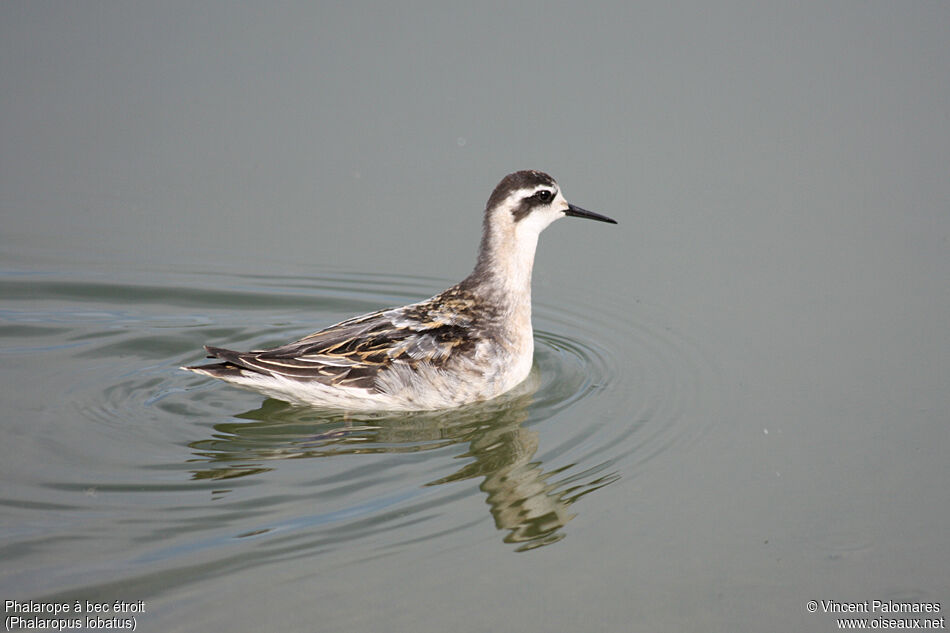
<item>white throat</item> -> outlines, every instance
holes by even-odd
[[[539,235],[547,226],[564,215],[563,209],[567,209],[567,203],[559,192],[550,206],[536,210],[519,220],[514,217],[511,210],[525,192],[519,191],[511,195],[504,203],[489,211],[486,217],[480,253],[474,276],[508,303],[510,308],[524,307],[530,315],[531,278]]]

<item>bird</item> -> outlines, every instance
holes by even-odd
[[[351,318],[276,348],[243,352],[207,345],[208,356],[221,362],[181,368],[297,405],[353,411],[418,411],[448,409],[492,399],[513,389],[528,377],[533,364],[534,342],[531,315],[531,278],[539,234],[550,224],[563,217],[578,217],[617,225],[617,220],[568,203],[555,179],[542,171],[524,170],[506,175],[493,190],[485,206],[481,239],[475,267],[467,278],[433,297],[404,306],[384,309]]]

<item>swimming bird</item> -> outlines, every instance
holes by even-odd
[[[555,220],[568,216],[616,224],[614,219],[569,204],[553,177],[539,171],[519,171],[505,176],[490,195],[484,214],[482,238],[473,273],[454,286],[424,301],[354,317],[274,349],[241,352],[205,345],[208,355],[223,362],[181,368],[219,379],[290,403],[362,411],[400,411],[444,409],[493,398],[513,389],[527,377],[532,367],[534,346],[531,312],[531,276],[539,234]]]

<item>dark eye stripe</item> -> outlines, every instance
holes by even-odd
[[[554,198],[556,194],[552,191],[543,189],[523,198],[517,208],[512,210],[512,214],[516,222],[521,220],[528,215],[535,208],[539,206],[549,204]]]

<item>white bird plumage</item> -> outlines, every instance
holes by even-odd
[[[449,408],[496,397],[514,388],[528,376],[533,362],[534,343],[531,316],[531,277],[538,236],[547,226],[561,217],[574,216],[615,223],[612,219],[568,204],[553,178],[539,171],[520,171],[507,175],[493,191],[486,206],[478,261],[472,273],[460,283],[424,301],[354,317],[274,349],[239,352],[206,345],[208,353],[224,362],[182,368],[294,403],[352,410],[428,410]]]

